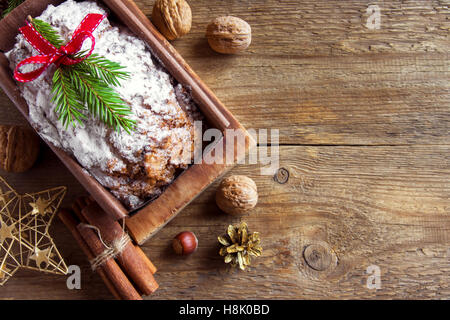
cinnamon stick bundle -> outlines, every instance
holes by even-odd
[[[94,258],[94,256],[89,247],[85,242],[77,230],[77,226],[79,223],[73,216],[72,212],[65,209],[61,209],[58,214],[59,217],[69,230],[84,253],[88,258],[90,260]],[[103,268],[101,268],[97,271],[100,276],[110,291],[116,299],[122,299],[121,295],[107,275],[107,274]]]
[[[147,257],[141,248],[128,241],[121,252],[116,257],[117,261],[113,258],[106,259],[96,270],[99,274],[114,297],[118,299],[131,300],[138,300],[142,299],[141,294],[149,295],[159,287],[153,276],[157,269]],[[123,237],[124,233],[123,228],[100,208],[93,200],[84,197],[77,200],[72,206],[72,210],[61,209],[58,215],[63,222],[72,234],[79,245],[90,261],[103,254],[106,243],[111,243],[119,237]],[[91,228],[93,226],[98,228],[99,234]],[[89,224],[88,228],[85,224]]]
[[[140,295],[126,276],[122,271],[116,262],[112,259],[108,259],[100,268],[106,273],[111,281],[118,290],[119,294],[122,299],[131,300],[138,300],[142,299]],[[96,256],[100,254],[104,251],[104,247],[98,240],[96,235],[93,230],[85,228],[80,224],[76,227],[81,236],[92,250],[92,253]]]
[[[141,255],[137,251],[131,241],[126,244],[121,253],[116,257],[119,264],[125,272],[136,285],[138,289],[142,291],[146,295],[153,293],[158,287],[151,270],[149,269],[148,264],[144,262]],[[115,221],[100,208],[96,202],[92,202],[81,210],[81,213],[88,223],[98,228],[103,239],[106,243],[111,243],[124,235],[124,228],[116,221]]]
[[[81,210],[92,203],[95,202],[92,197],[80,197],[73,203],[72,207],[74,212],[77,216],[80,221],[84,223],[88,223],[88,222],[83,215],[82,216]],[[142,250],[139,245],[134,244],[135,248],[138,254],[142,257],[143,261],[147,264],[148,268],[151,270],[152,274],[156,273],[157,269],[151,261]]]

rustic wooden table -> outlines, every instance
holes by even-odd
[[[160,269],[156,276],[161,288],[149,299],[356,298],[450,298],[450,59],[449,54],[450,0],[412,1],[387,0],[378,2],[329,0],[300,1],[286,0],[191,0],[193,26],[190,34],[173,43],[190,65],[247,128],[280,129],[280,166],[289,172],[289,180],[282,185],[272,176],[260,175],[260,165],[239,165],[231,173],[251,176],[258,185],[260,199],[255,211],[242,219],[262,235],[264,252],[249,272],[230,272],[217,254],[216,238],[230,224],[241,220],[221,214],[214,203],[215,184],[209,188],[142,248]],[[0,289],[0,298],[61,299],[99,299],[112,297],[98,276],[90,271],[87,261],[60,221],[56,219],[50,230],[67,263],[80,265],[82,269],[82,290],[67,290],[65,277],[21,270]],[[61,185],[69,186],[65,206],[85,191],[49,150],[45,148],[38,163],[31,171],[21,174],[0,173],[20,192],[30,192]],[[209,48],[204,36],[206,26],[213,17],[228,14],[239,16],[252,24],[253,44],[245,53],[233,56],[218,55]],[[172,236],[185,229],[194,231],[199,239],[199,251],[185,259],[175,256],[170,247]],[[0,124],[24,123],[23,119],[3,93],[0,97]],[[378,4],[381,11],[380,30],[366,27],[369,4]],[[381,289],[367,288],[367,268],[373,265],[381,270]],[[135,1],[149,16],[154,0]]]

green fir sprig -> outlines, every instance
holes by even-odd
[[[117,131],[123,129],[129,133],[135,128],[135,121],[127,117],[132,113],[130,107],[119,95],[114,88],[120,85],[120,80],[128,79],[129,75],[120,64],[109,60],[96,54],[92,54],[83,61],[77,64],[69,66],[60,65],[53,75],[52,100],[57,106],[55,110],[59,119],[63,124],[67,128],[70,123],[75,127],[77,122],[81,124],[86,117],[86,111],[99,119],[107,125]],[[54,46],[59,47],[64,44],[57,31],[49,24],[39,19],[31,19],[31,22],[35,29]],[[72,58],[79,58],[85,56],[86,52],[80,52]]]
[[[25,1],[26,0],[9,0],[7,6],[7,7],[3,12],[3,17],[5,17],[7,15],[17,7]]]
[[[58,32],[49,24],[44,21],[39,19],[35,19],[28,15],[27,19],[31,22],[33,26],[39,34],[40,34],[48,41],[54,46],[58,48],[62,46],[64,42],[60,37]]]
[[[115,86],[119,86],[120,84],[119,79],[124,80],[130,77],[129,76],[128,72],[122,71],[125,68],[118,63],[109,60],[97,54],[93,54],[90,56],[81,63],[74,65],[74,67],[77,71],[93,75],[98,78],[102,79],[110,85]]]
[[[86,118],[86,116],[83,112],[86,106],[82,104],[79,98],[77,91],[72,84],[72,79],[69,77],[67,72],[64,72],[62,68],[57,68],[53,76],[53,85],[52,90],[53,96],[51,100],[52,102],[56,103],[56,107],[55,111],[58,116],[58,119],[67,127],[68,124],[77,122],[82,124],[82,120]]]
[[[135,125],[136,122],[125,117],[131,113],[129,106],[123,102],[123,101],[116,91],[108,85],[108,81],[103,78],[103,76],[97,77],[92,73],[80,71],[78,68],[65,67],[63,67],[64,72],[68,74],[76,91],[80,94],[79,98],[83,103],[83,104],[88,106],[88,111],[103,122],[116,130],[122,128],[129,132]],[[116,82],[118,81],[115,76],[111,76],[111,81]]]

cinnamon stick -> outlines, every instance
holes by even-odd
[[[158,287],[158,285],[153,276],[152,270],[139,253],[131,242],[128,243],[120,254],[116,258],[122,268],[141,291],[146,295],[153,293]],[[92,202],[80,211],[89,224],[96,226],[100,231],[102,237],[105,242],[111,243],[115,240],[123,236],[124,232],[122,226],[103,211],[96,202]]]
[[[83,215],[82,216],[81,210],[88,205],[96,201],[91,198],[92,197],[78,197],[72,205],[73,210],[81,222],[87,223],[87,221]],[[156,274],[157,269],[140,247],[138,245],[134,245],[136,250],[137,251],[152,273],[152,274]]]
[[[154,265],[144,252],[138,245],[134,245],[135,248],[137,253],[141,256],[142,260],[147,264],[147,266],[153,275],[154,274],[155,274],[157,270],[156,266]]]
[[[85,223],[87,222],[83,215],[81,214],[81,210],[87,205],[87,201],[85,197],[79,197],[73,202],[72,207],[73,211],[77,217],[79,221]]]
[[[77,229],[78,221],[74,217],[72,212],[68,210],[62,209],[58,212],[58,216],[65,225],[75,239],[79,246],[90,261],[94,256],[90,249],[79,233]],[[98,268],[97,272],[100,276],[107,287],[116,299],[122,299],[119,293],[111,281],[107,276],[103,268]]]
[[[117,290],[121,298],[125,300],[141,300],[143,299],[117,264],[114,259],[108,259],[101,267],[105,272]],[[80,224],[76,227],[81,236],[87,244],[91,249],[93,254],[96,256],[100,255],[105,249],[103,245],[99,240],[97,236],[93,230],[85,227],[87,226]]]

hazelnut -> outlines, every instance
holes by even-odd
[[[173,239],[172,245],[174,250],[176,254],[181,255],[187,255],[191,254],[195,251],[196,251],[198,245],[198,241],[194,233],[193,233],[189,231],[185,231],[180,233]]]
[[[235,175],[222,180],[216,193],[216,202],[219,208],[226,213],[234,215],[239,214],[243,214],[249,211],[256,206],[258,199],[257,187],[254,181],[248,177],[240,175]]]
[[[184,0],[156,0],[152,13],[152,21],[161,33],[169,40],[174,40],[186,34],[190,31],[192,22],[192,15],[190,5]]]
[[[219,53],[228,54],[232,54],[240,52],[248,48],[251,42],[251,28],[249,24],[243,20],[239,18],[231,16],[223,16],[215,19],[208,25],[206,35],[208,42],[212,49]]]
[[[23,172],[32,167],[38,157],[40,146],[40,140],[33,130],[25,127],[17,126],[0,125],[0,166],[5,170],[9,172]]]

